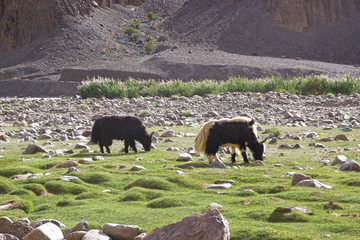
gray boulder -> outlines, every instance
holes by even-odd
[[[311,177],[305,174],[298,173],[294,173],[296,174],[293,174],[292,181],[292,185],[295,186],[298,182],[309,179],[313,179]]]
[[[112,240],[132,240],[132,239],[140,234],[140,229],[138,226],[134,225],[124,225],[108,223],[103,226],[102,231],[106,234],[111,237]]]
[[[340,164],[341,165],[347,162],[347,158],[343,155],[337,155],[335,159],[332,163],[332,165],[336,165]]]
[[[360,170],[360,164],[353,160],[351,160],[347,162],[342,165],[341,164],[340,170],[343,171],[355,171],[359,172]]]
[[[44,152],[48,153],[48,150],[37,144],[30,144],[30,146],[29,144],[23,153],[24,154],[34,154],[40,152]]]
[[[230,240],[230,234],[229,225],[226,219],[221,214],[218,209],[214,208],[199,214],[194,214],[189,216],[185,218],[180,222],[157,228],[148,234],[143,240],[183,240],[187,239],[196,240]]]
[[[99,230],[93,229],[89,231],[84,235],[85,236],[81,239],[84,240],[112,240],[108,235],[101,231]]]
[[[56,225],[50,222],[43,224],[40,226],[36,228],[28,234],[21,239],[25,240],[60,240],[64,238],[63,234],[60,228]]]

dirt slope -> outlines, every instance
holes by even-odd
[[[96,0],[97,4],[90,0],[56,0],[52,1],[38,0],[0,0],[0,96],[22,95],[27,96],[37,96],[76,94],[76,85],[84,79],[100,75],[124,79],[130,76],[141,79],[172,79],[177,78],[185,80],[210,78],[215,79],[225,79],[231,76],[241,76],[254,78],[272,75],[288,76],[293,75],[322,74],[333,76],[345,74],[360,77],[360,13],[360,0],[319,0],[315,2],[303,0],[147,0]],[[141,20],[140,41],[132,42],[124,32],[125,27],[131,26],[136,19]],[[143,51],[146,35],[154,36],[156,49],[150,56]],[[160,19],[148,22],[145,15],[150,11],[156,12]],[[66,84],[57,82],[70,82],[67,89]]]

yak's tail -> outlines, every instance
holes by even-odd
[[[99,123],[96,121],[92,129],[91,138],[91,142],[95,143],[96,145],[100,139],[100,134]]]
[[[200,130],[195,140],[195,149],[198,153],[203,154],[207,153],[206,152],[206,145],[209,134],[210,129],[215,123],[214,121],[210,121],[206,123],[205,123]]]

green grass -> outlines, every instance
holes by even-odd
[[[123,142],[115,140],[112,147],[113,153],[103,154],[104,160],[78,165],[79,172],[69,174],[80,178],[71,182],[62,182],[57,179],[66,174],[66,169],[59,169],[54,166],[70,158],[77,160],[98,155],[99,153],[82,153],[76,149],[74,154],[62,156],[54,156],[50,159],[42,159],[42,153],[25,157],[32,160],[21,162],[17,161],[22,155],[23,148],[28,144],[19,142],[14,139],[2,144],[4,158],[0,159],[0,205],[13,200],[18,208],[1,212],[1,216],[6,216],[15,221],[22,216],[34,221],[47,218],[53,218],[63,222],[70,229],[83,219],[89,222],[91,228],[101,229],[104,224],[109,222],[122,224],[137,225],[146,233],[155,228],[177,222],[192,214],[202,212],[209,208],[209,203],[217,203],[223,206],[220,211],[229,223],[231,235],[231,239],[261,239],[265,240],[276,239],[322,239],[321,234],[331,234],[330,239],[360,239],[359,217],[351,216],[360,212],[360,187],[359,172],[343,172],[330,166],[322,166],[321,159],[335,159],[336,154],[325,150],[348,147],[356,149],[343,152],[349,159],[360,161],[357,149],[358,141],[323,143],[326,149],[317,149],[307,144],[314,139],[293,140],[280,138],[286,133],[293,135],[301,135],[307,132],[317,132],[320,137],[334,137],[342,131],[335,129],[327,131],[311,127],[295,128],[280,126],[261,126],[265,130],[269,129],[280,136],[276,144],[267,145],[265,167],[256,167],[243,164],[240,155],[236,164],[230,164],[230,154],[225,155],[227,164],[241,168],[215,169],[207,168],[207,162],[196,156],[193,161],[194,169],[188,169],[176,160],[180,152],[167,150],[170,144],[160,141],[152,151],[125,154],[119,151],[123,146]],[[307,174],[334,188],[330,189],[320,189],[291,186],[291,178],[280,177],[291,170]],[[305,214],[295,211],[288,215],[280,215],[273,211],[278,207],[289,207],[302,206],[312,210],[313,214]],[[175,146],[183,150],[194,145],[194,137],[173,137]],[[216,180],[232,180],[236,183],[229,189],[205,189],[206,184],[214,184]],[[38,173],[50,173],[49,175],[25,180],[13,180],[13,176],[27,172]],[[197,133],[200,127],[170,127],[177,133]],[[284,143],[293,144],[300,143],[304,149],[279,150],[278,146]],[[355,128],[353,132],[345,133],[348,137],[360,139],[360,130]],[[51,150],[62,149],[68,145],[54,141]],[[148,170],[135,172],[130,170],[133,165],[142,165]],[[251,189],[256,193],[240,193],[246,189]],[[302,166],[305,170],[293,170],[294,166]],[[77,140],[70,140],[66,143],[74,146]],[[92,150],[99,150],[97,145],[89,145]],[[329,204],[331,200],[335,201],[334,207],[330,209]],[[184,175],[176,175],[177,170],[183,171]],[[258,132],[263,137],[270,133]],[[54,164],[50,167],[45,167],[50,161]],[[149,131],[160,130],[154,126]],[[139,157],[143,157],[142,161],[134,161]],[[47,140],[38,140],[40,145]],[[274,167],[280,163],[284,167]]]
[[[250,80],[246,78],[230,78],[225,81],[216,81],[208,80],[185,82],[178,80],[163,82],[157,82],[153,80],[145,81],[138,81],[133,79],[129,79],[123,82],[119,82],[113,79],[102,78],[94,79],[82,83],[79,87],[79,91],[82,98],[94,97],[99,98],[105,97],[107,98],[124,97],[157,96],[168,97],[176,95],[189,97],[196,95],[203,96],[209,94],[216,94],[226,92],[256,92],[265,93],[271,91],[286,91],[291,94],[314,95],[325,95],[329,97],[333,97],[337,94],[342,94],[349,95],[355,93],[360,93],[360,80],[349,77],[345,77],[333,79],[311,75],[313,76],[286,78],[278,77],[266,78],[254,80]],[[145,51],[150,52],[154,49],[150,46],[153,41],[149,41],[145,47]],[[265,110],[257,107],[256,111],[261,112]]]

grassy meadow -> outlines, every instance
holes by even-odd
[[[227,169],[215,169],[202,167],[201,163],[208,163],[201,157],[193,157],[194,170],[179,167],[183,162],[176,161],[178,154],[193,146],[194,137],[173,137],[173,143],[166,143],[162,139],[151,152],[144,152],[124,154],[120,150],[124,143],[116,140],[111,148],[112,154],[102,154],[104,160],[83,163],[76,168],[80,171],[67,174],[67,169],[55,167],[68,159],[78,160],[100,155],[97,145],[89,145],[91,152],[83,153],[73,147],[79,141],[53,142],[53,146],[44,146],[48,149],[73,149],[75,153],[43,159],[44,152],[31,155],[21,154],[30,142],[18,142],[14,139],[0,145],[4,157],[0,159],[0,205],[10,201],[15,201],[19,208],[0,212],[0,216],[6,216],[15,221],[22,216],[34,221],[46,218],[58,219],[70,229],[82,220],[88,221],[91,228],[100,229],[106,223],[137,225],[146,233],[157,227],[177,222],[190,214],[199,213],[209,208],[209,203],[218,203],[224,207],[219,209],[230,225],[231,239],[265,239],[360,239],[360,173],[352,172],[343,172],[331,165],[323,166],[323,160],[333,161],[339,153],[359,162],[359,141],[339,142],[322,142],[326,148],[315,148],[308,143],[317,141],[309,139],[298,140],[286,139],[280,140],[275,144],[268,144],[265,162],[266,166],[254,166],[244,165],[240,155],[236,164],[230,164],[230,154],[221,154],[223,161],[232,167]],[[294,171],[308,174],[313,178],[333,187],[332,189],[321,189],[291,186],[291,177],[281,177],[285,173]],[[307,132],[317,132],[320,138],[329,136],[334,137],[342,132],[338,130],[325,130],[306,127],[296,128],[273,126],[262,126],[263,129],[275,128],[280,131],[280,137],[287,133],[300,136]],[[280,216],[273,213],[276,207],[302,206],[312,210],[312,215],[294,211],[291,215]],[[205,184],[213,184],[217,180],[232,180],[236,183],[229,189],[206,189]],[[13,175],[28,173],[50,173],[50,175],[22,180],[12,180]],[[200,128],[170,127],[177,133],[197,133]],[[277,149],[283,142],[292,145],[299,143],[304,148],[296,149]],[[80,179],[69,182],[62,182],[57,179],[66,175],[76,176]],[[349,137],[360,139],[360,129],[345,134]],[[141,165],[148,170],[136,171],[130,170],[133,165]],[[166,151],[170,147],[179,147],[181,151]],[[329,200],[335,201],[335,207],[329,208]],[[177,169],[183,171],[183,175],[176,174]],[[351,147],[351,150],[342,152],[345,147]],[[240,192],[251,188],[254,192]],[[161,130],[159,126],[148,130]],[[295,165],[304,170],[294,170]],[[328,152],[334,148],[338,153]],[[40,140],[38,144],[43,144],[46,140]],[[3,128],[1,132],[11,130]],[[25,161],[17,161],[23,157]],[[263,132],[260,137],[266,137]]]

